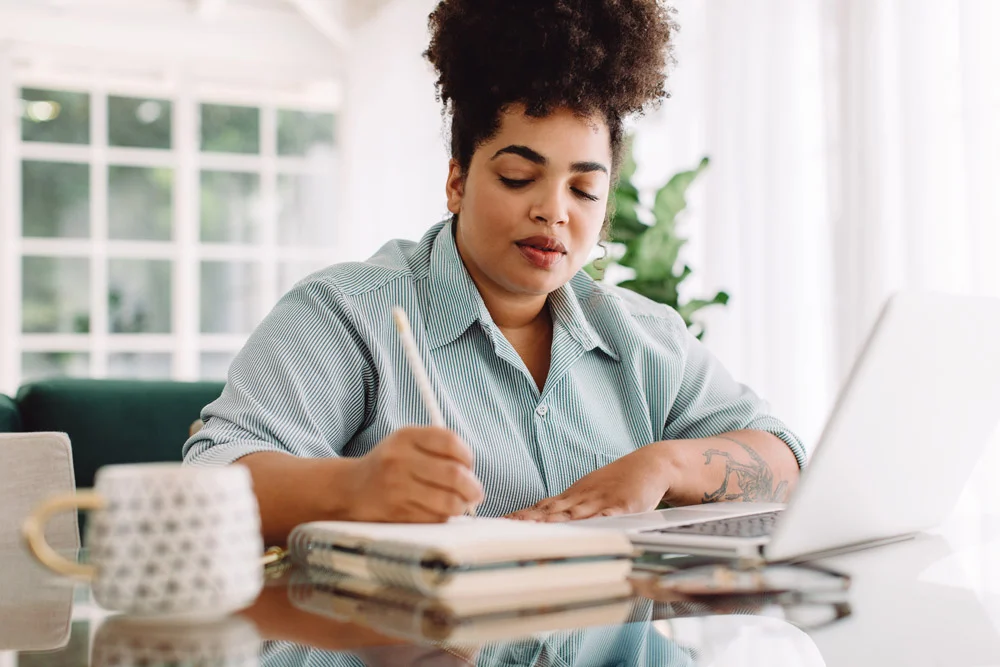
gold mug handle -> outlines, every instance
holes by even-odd
[[[22,533],[35,557],[44,565],[58,574],[92,580],[96,575],[97,569],[94,565],[77,563],[62,556],[45,541],[44,529],[51,516],[60,512],[72,509],[100,510],[106,507],[106,500],[93,490],[75,493],[58,495],[48,499],[41,504],[27,517],[22,525]]]

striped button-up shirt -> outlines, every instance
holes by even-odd
[[[399,304],[406,312],[446,424],[471,447],[486,497],[479,509],[483,516],[500,516],[558,494],[585,475],[645,445],[661,440],[701,438],[739,429],[767,430],[787,443],[802,466],[806,455],[800,442],[751,390],[735,381],[705,347],[688,332],[681,317],[670,308],[623,289],[596,283],[582,271],[547,298],[554,325],[550,365],[545,385],[539,389],[523,361],[493,321],[456,248],[450,221],[433,226],[419,242],[392,241],[366,262],[337,264],[306,278],[285,295],[253,333],[231,365],[223,395],[203,410],[204,428],[184,445],[185,462],[224,465],[253,452],[278,451],[305,457],[363,456],[396,429],[429,421],[392,319],[391,308]]]

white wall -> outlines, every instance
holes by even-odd
[[[635,123],[638,186],[656,189],[677,171],[692,168],[707,154],[713,162],[690,193],[689,208],[678,221],[680,233],[690,240],[683,258],[695,269],[681,296],[703,298],[725,289],[732,297],[728,307],[707,309],[699,315],[706,324],[706,342],[731,373],[770,401],[775,412],[812,444],[830,407],[836,382],[829,373],[832,326],[825,308],[830,301],[829,248],[832,231],[827,202],[826,172],[828,160],[825,106],[828,102],[822,49],[822,0],[769,0],[765,2],[674,0],[680,30],[674,34],[676,64],[666,82],[672,97],[657,111]]]
[[[427,18],[437,0],[397,0],[382,9],[356,33],[346,73],[345,105],[339,135],[346,172],[344,185],[343,236],[346,259],[364,259],[390,238],[419,238],[428,227],[447,216],[444,192],[448,158],[439,103],[435,99],[434,72],[422,55],[428,44]]]

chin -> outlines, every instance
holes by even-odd
[[[557,290],[569,281],[567,280],[557,280],[551,277],[545,280],[524,281],[512,282],[511,285],[514,291],[528,295],[536,296],[547,295]]]

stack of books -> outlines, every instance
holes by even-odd
[[[302,567],[289,588],[293,603],[305,610],[364,625],[410,640],[459,643],[478,642],[520,636],[542,630],[554,630],[625,622],[632,590],[628,579],[635,549],[623,533],[598,529],[500,519],[462,518],[443,524],[392,524],[349,522],[312,522],[297,527],[288,539],[291,556]]]

